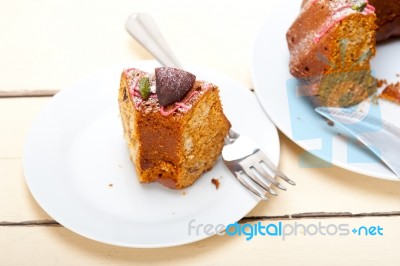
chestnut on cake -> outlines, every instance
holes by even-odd
[[[149,73],[133,68],[124,70],[121,77],[118,101],[124,130],[124,136],[128,144],[131,160],[135,166],[139,181],[143,183],[158,182],[169,188],[180,189],[190,186],[206,171],[211,169],[220,155],[224,144],[224,140],[230,128],[230,123],[224,115],[219,96],[219,90],[216,85],[203,81],[198,81],[194,75],[181,69],[166,67],[155,68],[155,73]]]

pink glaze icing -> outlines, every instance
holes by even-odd
[[[138,87],[139,80],[143,77],[147,75],[147,73],[134,68],[129,69],[124,69],[123,73],[126,77],[131,78],[131,82],[129,90],[131,97],[136,100],[134,105],[136,109],[139,109],[140,105],[144,102],[140,94]],[[178,102],[174,104],[174,107],[167,111],[162,105],[160,108],[160,112],[163,116],[167,116],[175,112],[179,109],[181,109],[184,111],[188,111],[191,107],[187,103],[196,95],[200,93],[197,91],[193,91],[185,100],[184,102]],[[157,93],[151,93],[149,98],[153,99],[157,99]],[[207,89],[212,85],[207,83],[205,88]],[[140,75],[134,75],[139,74]]]
[[[168,111],[166,111],[164,107],[162,107],[160,108],[160,112],[163,116],[167,116],[175,112],[175,111],[180,107],[175,105],[175,107]]]
[[[333,17],[337,16],[339,17],[335,18],[324,25],[322,27],[320,30],[313,39],[314,43],[318,43],[323,36],[335,25],[347,17],[348,13],[346,12],[353,10],[351,9],[353,5],[349,4],[335,10]],[[366,0],[367,5],[365,8],[361,13],[365,15],[371,14],[375,12],[375,8],[371,5],[369,4],[368,0]],[[319,0],[313,0],[312,4],[314,3]],[[339,14],[342,13],[344,14]]]
[[[178,109],[181,108],[185,111],[189,110],[191,108],[186,103],[196,95],[200,92],[197,91],[195,91],[184,101],[186,102],[178,102],[174,104],[174,108],[170,109],[172,110],[166,111],[165,108],[162,106],[161,105],[160,112],[163,116],[167,116],[173,113]]]

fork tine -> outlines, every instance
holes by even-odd
[[[296,183],[289,178],[273,164],[268,158],[268,157],[263,154],[263,157],[261,162],[260,163],[260,164],[269,169],[277,176],[278,176],[282,179],[288,183],[292,185],[296,185]]]
[[[267,181],[265,179],[264,182],[253,172],[253,168],[256,171],[254,167],[255,166],[249,166],[244,169],[246,175],[259,186],[271,194],[275,196],[279,195],[269,186],[271,183],[268,185],[263,183]]]
[[[246,174],[242,171],[238,172],[235,173],[235,174],[237,178],[246,188],[257,196],[261,198],[263,200],[268,200],[268,199],[264,194],[257,190],[245,179],[244,179],[242,175]]]
[[[286,187],[282,183],[282,181],[276,179],[277,176],[292,185],[296,184],[291,180],[277,168],[252,140],[231,130],[225,139],[225,144],[222,153],[222,157],[225,164],[233,175],[235,175],[240,183],[254,194],[263,199],[267,199],[265,195],[267,192],[275,196],[279,195],[274,190],[274,186],[285,191]]]
[[[266,169],[262,168],[261,161],[257,164],[253,165],[255,171],[257,171],[260,176],[265,180],[270,183],[271,183],[276,187],[280,189],[285,191],[287,190],[285,186],[278,181],[266,171]]]

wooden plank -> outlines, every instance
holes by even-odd
[[[157,249],[139,249],[118,247],[100,243],[84,238],[61,227],[0,227],[0,256],[2,265],[44,265],[79,265],[209,265],[258,265],[272,263],[277,266],[282,265],[397,265],[400,260],[400,232],[398,228],[400,217],[390,218],[375,217],[353,219],[349,218],[324,220],[318,219],[283,221],[287,233],[290,225],[293,229],[297,225],[297,235],[292,234],[283,240],[282,236],[255,236],[247,242],[244,236],[214,236],[205,240],[183,246]],[[383,235],[367,236],[363,233],[359,236],[350,232],[346,235],[334,235],[322,234],[311,235],[314,231],[315,226],[329,226],[331,234],[340,224],[345,225],[351,230],[355,228],[377,226],[381,226]],[[268,225],[279,221],[266,221],[262,225]],[[301,225],[305,226],[304,230]]]
[[[282,216],[303,213],[328,212],[350,213],[354,214],[361,213],[386,212],[400,211],[400,202],[399,197],[400,183],[376,179],[356,174],[339,168],[319,169],[301,168],[297,162],[302,150],[281,134],[282,146],[281,169],[298,183],[295,187],[288,186],[288,191],[279,193],[278,197],[270,197],[270,201],[259,203],[254,210],[250,212],[247,216]],[[0,221],[15,222],[49,219],[48,215],[37,206],[27,189],[23,177],[21,160],[23,144],[30,126],[35,117],[44,105],[48,102],[48,98],[12,98],[8,99],[0,99],[0,114],[13,114],[0,117],[1,132],[0,143],[0,160],[1,178],[0,195],[2,195]]]
[[[42,96],[41,98],[0,98],[0,158],[21,158],[22,156],[23,145],[27,136],[30,127],[39,112],[50,99]]]
[[[24,182],[21,164],[22,149],[29,127],[42,107],[48,102],[49,98],[8,98],[0,101],[0,265],[218,265],[239,265],[269,263],[280,265],[396,265],[400,259],[399,229],[399,183],[379,180],[355,174],[334,167],[330,169],[306,169],[298,166],[298,158],[303,151],[283,136],[281,168],[299,184],[267,202],[262,202],[247,216],[247,221],[277,222],[281,220],[287,223],[301,222],[307,225],[323,222],[331,224],[347,223],[353,227],[381,225],[384,229],[384,236],[374,237],[362,236],[330,237],[321,235],[312,237],[301,235],[286,239],[257,237],[248,242],[242,237],[216,236],[203,241],[179,247],[151,250],[121,248],[99,243],[82,237],[57,224],[36,204]],[[67,2],[46,0],[32,1],[24,0],[14,1],[0,1],[0,32],[7,38],[2,38],[0,53],[0,95],[18,97],[30,92],[31,96],[44,95],[51,91],[60,90],[98,70],[115,64],[129,65],[132,61],[153,58],[124,31],[124,21],[133,10],[152,14],[172,48],[183,63],[193,63],[218,70],[250,87],[251,50],[259,24],[278,1],[246,0],[244,13],[243,1],[221,0],[187,1],[173,0],[169,1],[149,0],[143,1],[121,0],[114,1],[72,0]]]
[[[51,219],[41,208],[36,202],[30,193],[24,178],[21,159],[0,159],[0,174],[1,178],[0,193],[1,198],[0,203],[0,222],[16,222],[36,220],[42,220]]]
[[[226,8],[241,10],[243,3],[239,1],[222,0],[218,1],[206,0],[199,2],[172,0],[165,3],[158,0],[135,1],[125,0],[99,2],[94,0],[81,1],[73,0],[63,3],[45,0],[34,3],[26,0],[16,1],[0,1],[0,32],[7,38],[2,38],[0,53],[0,90],[56,90],[61,89],[98,70],[117,64],[127,65],[136,60],[150,59],[154,58],[126,33],[124,26],[125,21],[132,12],[146,12],[153,16],[170,45],[182,62],[211,67],[224,73],[249,86],[251,85],[250,74],[250,54],[258,26],[267,14],[278,1],[268,1],[250,0],[246,2],[247,12],[226,12]],[[182,10],[191,10],[191,12],[182,12]]]

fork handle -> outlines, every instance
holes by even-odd
[[[169,47],[167,43],[157,25],[150,15],[143,13],[132,13],[128,18],[125,24],[125,27],[129,34],[134,38],[145,48],[164,66],[168,66],[173,67],[182,68],[180,63],[174,55],[172,51]]]
[[[225,137],[224,142],[225,145],[234,143],[236,140],[240,135],[231,129],[230,129],[227,136]]]

